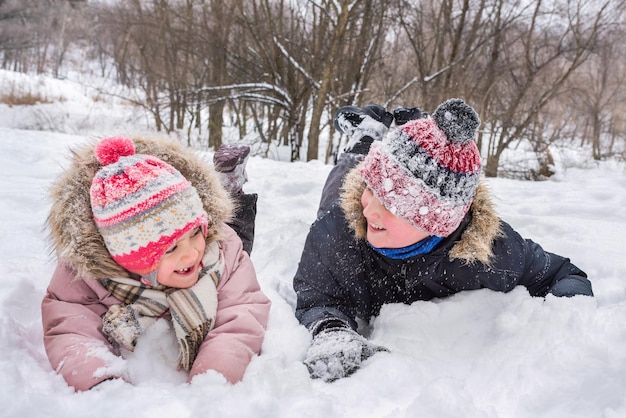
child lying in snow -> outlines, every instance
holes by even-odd
[[[518,285],[524,285],[533,296],[545,296],[548,292],[558,296],[593,295],[591,284],[584,273],[567,259],[545,251],[533,241],[524,239],[496,215],[487,187],[480,182],[481,160],[474,138],[480,121],[474,109],[461,100],[453,99],[440,105],[431,118],[416,108],[397,110],[394,116],[379,105],[340,108],[335,117],[336,128],[349,137],[348,147],[331,172],[323,191],[318,218],[309,231],[294,282],[297,299],[296,316],[311,332],[313,339],[304,361],[312,377],[331,381],[350,375],[360,367],[361,362],[385,348],[374,345],[357,332],[357,318],[366,321],[379,314],[383,303],[406,303],[444,297],[465,290],[485,288],[506,292]],[[398,127],[385,135],[394,118]],[[342,185],[343,192],[337,204],[339,190]]]
[[[231,197],[220,184],[217,175],[194,154],[174,142],[143,139],[108,138],[74,152],[71,167],[52,185],[53,202],[48,224],[58,263],[42,304],[45,349],[52,366],[77,391],[86,390],[103,381],[114,378],[130,379],[123,372],[112,366],[114,356],[98,354],[104,352],[118,354],[134,349],[139,336],[160,317],[170,318],[178,341],[180,367],[188,372],[188,380],[209,370],[220,372],[230,382],[240,381],[252,357],[260,352],[271,303],[260,289],[253,266],[240,238],[225,222],[230,219],[235,191]],[[226,162],[216,157],[216,166],[226,167]],[[254,231],[253,225],[242,225],[247,232]],[[242,215],[249,222],[254,222],[254,216]]]

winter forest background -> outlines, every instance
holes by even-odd
[[[477,417],[496,418],[625,417],[626,413],[626,120],[624,1],[535,0],[494,0],[390,1],[218,0],[0,0],[0,325],[0,417],[214,417]],[[184,376],[161,361],[176,355],[166,322],[157,324],[124,363],[134,383],[108,382],[94,390],[76,394],[50,367],[43,348],[40,303],[56,263],[48,251],[44,226],[49,207],[47,187],[66,165],[70,149],[92,139],[116,134],[175,136],[209,161],[220,142],[244,142],[252,146],[246,191],[260,193],[256,237],[252,258],[262,287],[273,303],[262,355],[253,360],[242,383],[229,386],[217,373],[207,373],[186,386]],[[340,105],[378,102],[390,108],[418,105],[429,112],[449,97],[462,97],[477,108],[482,120],[480,139],[487,184],[493,190],[497,212],[523,235],[568,258],[589,274],[596,297],[532,298],[522,287],[505,294],[484,290],[465,292],[446,299],[386,306],[372,324],[372,340],[391,351],[371,358],[354,376],[331,384],[311,380],[302,362],[310,337],[294,318],[295,295],[291,285],[309,225],[314,220],[322,184],[345,140],[333,130],[332,115]]]
[[[276,148],[289,148],[288,160],[332,162],[342,145],[332,125],[333,112],[342,105],[376,103],[390,107],[417,106],[431,113],[445,99],[459,96],[475,107],[484,122],[478,139],[485,163],[485,175],[541,180],[554,174],[555,153],[563,149],[584,150],[589,160],[624,159],[626,136],[626,47],[625,2],[618,0],[551,0],[545,1],[509,0],[236,0],[1,0],[0,5],[0,67],[24,73],[44,73],[64,78],[74,71],[96,75],[115,83],[101,86],[93,100],[116,97],[143,111],[149,125],[202,149],[216,149],[224,140],[224,128],[237,127],[239,139],[255,144],[255,154],[278,159]],[[17,86],[1,99],[9,105],[58,100],[35,91],[23,92]],[[507,152],[526,150],[522,159],[507,159]],[[55,119],[46,121],[54,131],[63,129]]]

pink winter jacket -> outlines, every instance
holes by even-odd
[[[59,261],[42,303],[42,318],[44,333],[44,345],[52,367],[77,391],[87,390],[106,379],[122,377],[119,365],[120,359],[102,331],[102,316],[110,306],[121,303],[107,291],[96,278],[128,276],[127,272],[111,261],[92,222],[87,187],[93,177],[93,146],[75,154],[73,164],[52,188],[53,203],[48,222],[52,243]],[[210,229],[210,234],[220,238],[225,257],[225,268],[217,288],[218,302],[215,327],[208,333],[189,374],[188,380],[209,370],[214,370],[224,375],[228,381],[234,383],[240,381],[252,357],[260,353],[271,304],[260,288],[253,265],[235,232],[224,223],[232,209],[232,204],[211,171],[204,171],[203,162],[189,152],[179,149],[177,144],[159,143],[133,138],[139,153],[150,153],[169,162],[194,184],[202,198],[208,197],[205,204],[210,219],[215,221]]]
[[[73,271],[61,262],[55,270],[42,304],[42,312],[45,348],[53,368],[64,377],[68,384],[78,390],[86,390],[98,383],[112,377],[123,377],[108,369],[107,356],[102,355],[98,348],[112,349],[107,339],[101,332],[103,315],[111,305],[120,303],[95,279],[78,279]],[[234,383],[241,380],[248,364],[253,356],[260,353],[271,302],[260,289],[253,266],[247,253],[243,251],[241,242],[232,229],[228,229],[228,238],[222,242],[225,255],[225,270],[217,287],[218,295],[218,306],[215,327],[208,334],[191,369],[188,380],[208,370],[216,370],[225,376],[228,381]]]

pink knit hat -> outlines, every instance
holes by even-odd
[[[194,228],[203,225],[205,232],[208,218],[196,189],[172,166],[153,156],[136,154],[134,144],[130,139],[119,137],[102,139],[95,148],[95,156],[102,165],[93,179],[90,191],[91,205],[95,223],[113,260],[127,270],[140,275],[153,286],[157,284],[156,273],[160,260],[167,250],[183,235]]]
[[[460,224],[472,203],[479,180],[481,165],[480,154],[474,139],[480,120],[474,109],[459,99],[450,99],[439,106],[432,117],[414,120],[391,132],[381,141],[374,142],[359,170],[367,185],[388,210],[408,221],[414,226],[431,234],[442,237],[450,235]]]

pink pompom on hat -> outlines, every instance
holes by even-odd
[[[416,227],[435,236],[446,237],[456,230],[470,207],[478,185],[481,169],[480,154],[474,139],[480,120],[474,109],[460,99],[450,99],[440,105],[430,118],[414,120],[391,132],[381,141],[375,142],[358,171],[374,194],[389,211],[406,220]]]
[[[143,281],[153,286],[157,285],[156,274],[161,258],[185,233],[201,225],[206,233],[208,217],[197,191],[181,173],[172,166],[153,156],[136,154],[134,143],[129,139],[121,137],[112,137],[101,140],[97,145],[94,152],[97,159],[103,166],[97,172],[92,182],[90,195],[93,218],[107,249],[114,261],[127,270],[141,276]]]

